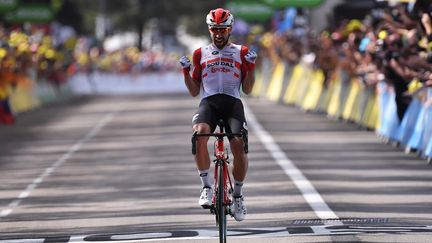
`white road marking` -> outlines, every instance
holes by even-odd
[[[25,190],[20,193],[17,198],[16,198],[9,204],[7,208],[0,211],[0,219],[7,216],[12,213],[13,210],[21,203],[23,199],[27,198],[30,194],[43,180],[54,172],[56,168],[60,166],[72,156],[76,152],[81,148],[83,144],[96,135],[107,123],[111,121],[115,113],[119,112],[121,108],[119,108],[112,111],[101,119],[87,134],[76,143],[61,157],[56,161],[48,168],[45,169],[45,170],[40,176],[33,180],[33,182],[27,186]]]
[[[297,227],[299,226],[285,227],[244,228],[242,229],[228,230],[227,234],[230,239],[263,239],[271,237],[285,237],[331,235],[354,235],[370,233],[403,234],[417,234],[428,235],[432,234],[432,226],[428,225],[420,226],[378,226],[342,225],[320,225]],[[102,234],[70,236],[68,243],[104,242],[126,243],[145,242],[157,242],[197,240],[216,240],[219,234],[217,230],[202,229],[200,230],[185,230],[162,232],[126,234],[121,235],[115,234]],[[31,239],[22,239],[22,241],[18,240],[13,240],[14,243],[26,243]],[[0,243],[10,243],[8,240],[4,241],[0,240]]]
[[[42,243],[46,240],[44,239],[21,239],[17,240],[0,240],[0,243]]]
[[[244,106],[246,115],[249,125],[253,129],[257,136],[276,162],[291,179],[315,213],[320,219],[339,219],[339,217],[332,211],[312,184],[285,154],[280,147],[274,140],[272,136],[265,130],[258,121],[255,116],[244,101]]]
[[[172,233],[167,232],[165,233],[145,233],[137,234],[119,235],[114,235],[110,237],[110,239],[115,240],[130,240],[150,238],[167,238],[172,237]]]

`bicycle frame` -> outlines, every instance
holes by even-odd
[[[231,201],[229,196],[233,189],[231,179],[228,168],[229,161],[229,157],[225,153],[225,147],[223,137],[217,137],[217,139],[214,146],[215,156],[216,159],[214,160],[215,164],[214,177],[214,188],[221,190],[219,183],[220,179],[222,179],[221,183],[223,186],[223,191],[222,195],[224,195],[223,202],[224,206],[231,206]],[[212,199],[212,204],[216,206],[216,192]],[[222,173],[221,177],[218,173]],[[228,213],[230,212],[225,212]]]
[[[247,131],[243,129],[241,133],[224,133],[223,121],[220,121],[218,125],[220,130],[219,133],[205,134],[199,134],[195,131],[192,137],[192,154],[196,155],[196,139],[201,136],[210,137],[215,137],[216,139],[214,146],[215,168],[214,173],[214,184],[215,192],[212,198],[212,205],[210,209],[211,213],[216,215],[216,222],[219,227],[219,235],[220,243],[226,243],[226,215],[229,214],[232,216],[230,208],[231,204],[230,194],[233,192],[232,182],[228,168],[229,160],[228,154],[225,153],[224,137],[233,136],[241,136],[243,140],[245,153],[248,153],[248,148]]]

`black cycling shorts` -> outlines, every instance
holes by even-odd
[[[192,119],[192,124],[205,123],[209,125],[211,129],[211,132],[214,132],[221,118],[224,122],[225,128],[225,132],[230,133],[241,133],[242,129],[247,129],[247,124],[245,118],[243,105],[240,99],[228,95],[222,94],[217,94],[205,98],[201,100],[198,110],[195,114]]]

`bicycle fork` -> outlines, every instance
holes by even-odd
[[[223,190],[223,203],[226,210],[225,214],[228,214],[232,216],[231,209],[232,200],[231,202],[231,196],[233,192],[232,182],[230,177],[229,174],[228,163],[227,158],[223,159],[215,159],[214,162],[216,164],[214,172],[214,184],[215,192],[213,195],[212,200],[212,204],[213,206],[211,211],[214,215],[215,213],[216,197],[219,193],[218,190]],[[219,187],[219,180],[222,179],[222,188]],[[222,171],[222,177],[219,177],[219,171]],[[222,170],[219,170],[220,167],[222,167]]]

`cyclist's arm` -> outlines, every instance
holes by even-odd
[[[196,97],[200,92],[200,82],[199,82],[192,78],[190,74],[188,73],[184,75],[184,78],[186,86],[189,92],[192,97]]]
[[[186,86],[191,96],[195,97],[200,94],[201,82],[201,66],[200,62],[201,58],[201,48],[199,48],[193,52],[193,63],[194,69],[193,67],[192,77],[189,73],[185,73],[184,78]]]
[[[242,78],[242,91],[246,94],[250,94],[252,91],[255,81],[255,76],[254,71],[255,65],[252,65],[247,62],[244,57],[248,52],[249,51],[248,47],[244,46],[242,46],[241,52],[242,64],[241,68]]]
[[[246,74],[246,77],[243,79],[242,84],[242,89],[245,94],[250,94],[252,91],[255,81],[255,74],[253,70],[249,70]]]

